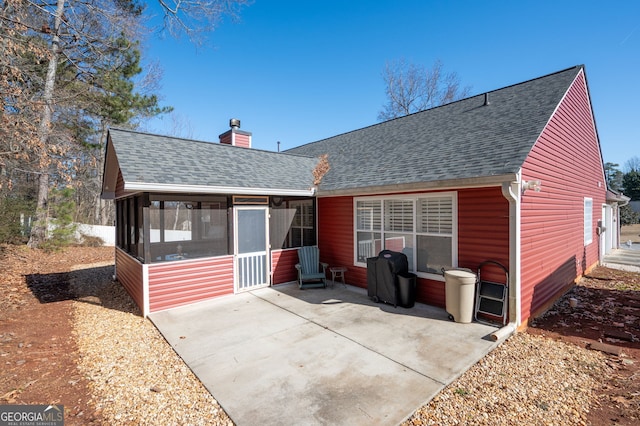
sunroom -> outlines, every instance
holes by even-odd
[[[315,199],[290,197],[164,194],[143,193],[116,200],[116,246],[144,264],[232,255],[238,250],[253,253],[263,253],[264,249],[281,250],[316,244]],[[251,263],[267,264],[259,255]],[[265,281],[260,273],[255,279]]]
[[[227,145],[223,143],[209,143],[115,129],[111,129],[108,138],[102,196],[116,200],[116,277],[132,296],[144,314],[202,300],[294,280],[297,247],[317,244],[316,207],[314,176],[317,159]]]

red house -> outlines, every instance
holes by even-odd
[[[612,229],[603,223],[609,205],[602,157],[584,67],[576,67],[278,153],[250,149],[252,134],[239,130],[239,122],[232,121],[232,129],[220,137],[220,145],[113,129],[109,133],[102,196],[116,199],[117,215],[116,275],[145,313],[295,279],[296,247],[318,244],[323,262],[348,267],[347,282],[366,288],[366,259],[385,249],[404,252],[417,279],[417,301],[438,306],[445,306],[443,268],[462,267],[474,270],[487,259],[506,266],[509,280],[508,317],[512,327],[526,325],[527,320],[546,308],[581,276],[598,264],[601,246]],[[502,271],[488,271],[489,277]]]

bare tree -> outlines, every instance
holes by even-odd
[[[28,246],[34,247],[45,241],[48,218],[48,193],[52,186],[51,177],[63,181],[69,181],[73,176],[74,162],[67,154],[75,142],[73,132],[60,117],[74,104],[77,111],[87,106],[81,101],[91,89],[99,84],[96,79],[99,70],[103,71],[111,66],[116,70],[120,63],[111,63],[113,59],[118,57],[117,52],[127,51],[130,46],[121,44],[123,40],[138,39],[140,26],[137,18],[143,10],[132,0],[100,0],[89,2],[78,0],[5,0],[0,18],[3,38],[11,38],[11,42],[21,47],[12,50],[13,56],[5,59],[4,68],[11,70],[12,81],[0,81],[1,86],[16,89],[15,105],[19,102],[30,111],[29,120],[34,120],[36,131],[31,139],[17,138],[29,142],[23,149],[23,157],[29,160],[30,169],[25,172],[37,175],[36,221],[32,229]],[[3,110],[24,121],[24,110],[7,109],[5,104]],[[31,67],[23,66],[33,60]]]
[[[36,91],[42,84],[42,72],[34,72],[40,67],[41,58],[46,58],[48,50],[46,44],[42,43],[25,44],[23,34],[27,27],[20,22],[27,16],[27,11],[10,1],[6,1],[1,4],[0,11],[0,78],[0,145],[0,189],[12,191],[18,182],[33,184],[35,161],[30,152],[39,148],[38,127],[38,105],[34,105],[32,99],[37,97]]]
[[[406,115],[455,101],[468,96],[471,87],[461,87],[459,76],[454,72],[444,73],[441,60],[436,60],[430,69],[412,63],[408,63],[403,58],[392,62],[388,62],[382,74],[386,87],[387,101],[378,115],[378,120],[383,121]]]
[[[182,115],[174,112],[168,115],[171,122],[171,129],[169,134],[173,136],[182,138],[191,139],[193,138],[193,127],[191,122],[188,117]]]
[[[628,159],[625,163],[625,171],[626,173],[635,172],[640,172],[640,157],[635,156]]]
[[[86,143],[76,137],[79,122],[86,127],[88,122],[81,112],[92,109],[91,104],[107,108],[99,99],[121,99],[120,93],[104,85],[111,70],[116,72],[126,65],[122,58],[131,55],[143,33],[141,17],[145,7],[137,0],[4,0],[0,5],[0,75],[7,77],[0,79],[0,125],[0,136],[8,138],[0,142],[0,167],[11,160],[30,165],[24,172],[38,177],[36,219],[29,242],[30,247],[38,246],[46,237],[49,189],[61,180],[70,179],[75,175],[75,160],[67,155],[77,143]],[[193,42],[200,35],[214,29],[223,14],[235,15],[239,6],[248,4],[248,0],[158,0],[165,12],[165,26],[174,34],[185,32]],[[107,122],[103,120],[95,123],[96,128],[100,127],[103,143]],[[132,120],[136,114],[132,111],[122,111],[124,121]],[[4,183],[0,177],[0,190]],[[127,61],[137,65],[137,61]]]
[[[200,43],[206,33],[215,30],[225,15],[232,18],[237,18],[241,7],[249,5],[252,1],[250,0],[158,0],[164,13],[164,27],[172,36],[177,37],[184,34],[194,43]]]
[[[56,7],[53,13],[53,19],[54,25],[52,31],[52,36],[50,45],[48,66],[45,81],[44,91],[42,97],[43,103],[38,132],[39,146],[46,147],[49,141],[51,122],[53,111],[53,102],[54,84],[56,77],[56,71],[61,52],[60,41],[60,32],[62,25],[62,17],[64,10],[64,0],[58,0]],[[28,243],[30,247],[36,246],[46,239],[47,219],[46,209],[48,200],[49,183],[48,164],[50,160],[47,154],[47,150],[41,150],[39,157],[41,166],[39,171],[38,186],[36,205],[36,210],[37,220]]]

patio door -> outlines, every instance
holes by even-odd
[[[256,206],[236,206],[234,210],[235,238],[235,291],[239,292],[251,290],[269,285],[269,274],[270,264],[268,254],[268,207]]]

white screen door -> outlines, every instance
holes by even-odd
[[[268,285],[269,268],[268,255],[268,212],[266,207],[235,207],[235,245],[236,269],[235,273],[236,291],[238,292],[250,290]]]

